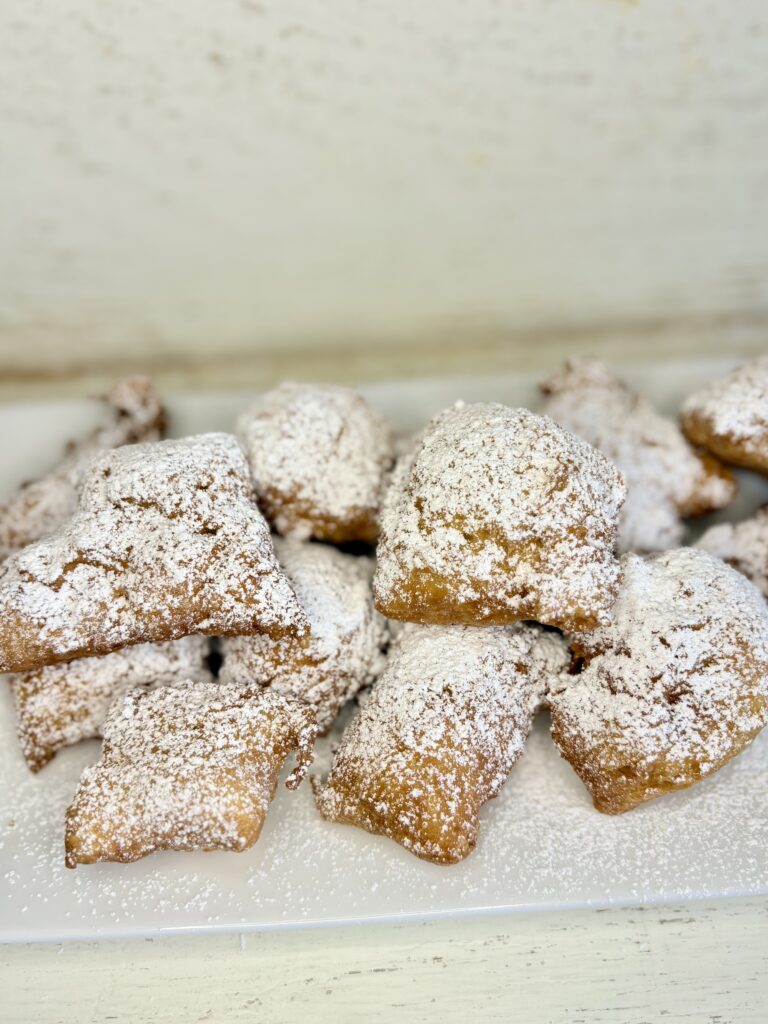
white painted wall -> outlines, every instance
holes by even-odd
[[[435,3],[391,0],[3,0],[0,11],[0,366],[15,369],[107,358],[110,352],[155,355],[216,345],[230,351],[371,339],[436,338],[443,329],[483,333],[760,312],[768,307],[768,4],[761,0],[445,0]]]

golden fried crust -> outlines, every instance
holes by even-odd
[[[134,689],[111,712],[104,729],[104,745],[100,762],[85,771],[65,819],[65,860],[67,867],[104,861],[132,862],[158,850],[245,850],[257,841],[285,759],[298,748],[297,767],[286,782],[289,788],[297,787],[311,762],[316,728],[313,712],[307,706],[264,689],[233,684],[186,682],[154,690]]]
[[[493,626],[511,625],[519,621],[538,621],[549,623],[556,617],[559,627],[575,633],[596,628],[604,618],[600,612],[574,605],[562,605],[555,610],[545,604],[536,592],[515,594],[513,611],[508,595],[501,595],[495,600],[489,593],[474,599],[461,596],[465,581],[464,575],[441,575],[424,566],[405,572],[397,593],[387,593],[377,590],[376,608],[388,618],[398,621],[437,625]],[[509,578],[513,575],[520,562],[520,547],[499,563],[498,573]]]
[[[762,725],[741,732],[733,746],[720,757],[708,762],[705,770],[697,757],[670,758],[661,756],[649,763],[640,758],[624,757],[617,762],[615,747],[609,741],[602,745],[586,747],[563,732],[558,723],[553,723],[553,739],[591,794],[595,808],[602,813],[610,815],[620,814],[668,793],[689,788],[721,768],[746,748],[762,730]],[[756,719],[765,719],[768,708],[764,700],[752,701],[752,709]]]
[[[727,463],[768,474],[768,356],[763,356],[741,365],[724,377],[714,381],[686,399],[681,410],[682,429],[691,442],[704,448]]]
[[[709,417],[692,410],[681,414],[681,427],[691,443],[699,446],[727,464],[753,470],[762,474],[768,474],[768,427],[748,441],[734,434],[715,430]]]
[[[266,485],[260,488],[259,505],[268,521],[273,524],[280,534],[286,537],[306,538],[308,533],[314,539],[334,544],[361,543],[374,546],[378,536],[378,506],[366,508],[347,507],[342,515],[332,516],[317,504],[301,498],[298,489],[279,489]]]
[[[6,502],[0,503],[0,559],[55,531],[77,510],[77,487],[87,462],[100,451],[126,444],[157,440],[163,436],[167,420],[166,412],[150,381],[142,376],[120,380],[105,397],[107,416],[104,423],[86,436],[68,444],[62,462],[42,478],[24,483],[15,495]]]
[[[614,624],[575,639],[572,646],[576,674],[563,677],[549,699],[554,742],[591,792],[596,809],[616,815],[671,791],[688,788],[720,769],[752,742],[768,720],[768,610],[759,592],[734,570],[709,554],[689,548],[664,553],[645,560],[633,554],[624,558],[624,583],[616,604]]]
[[[375,606],[388,618],[432,624],[501,625],[530,619],[574,632],[589,629],[608,620],[619,581],[619,566],[614,554],[619,512],[626,492],[621,474],[602,454],[546,417],[496,404],[458,405],[435,417],[412,454],[399,462],[384,503],[374,586]]]
[[[678,501],[677,506],[678,514],[683,518],[691,518],[707,515],[724,507],[735,497],[737,489],[736,480],[732,471],[726,464],[710,452],[699,450],[694,453],[700,464],[701,470],[694,488],[685,500]]]
[[[277,533],[303,540],[313,538],[337,544],[360,542],[374,544],[378,533],[378,515],[384,482],[394,460],[394,440],[388,424],[355,392],[345,387],[286,383],[261,396],[239,419],[237,429],[247,454],[260,506]]]
[[[307,620],[277,563],[266,523],[255,505],[244,456],[234,436],[211,434],[183,440],[122,447],[98,457],[91,465],[82,484],[79,511],[68,524],[52,536],[16,554],[0,568],[0,671],[23,672],[77,658],[101,655],[136,643],[163,642],[195,633],[207,635],[241,635],[262,631],[278,637],[305,630]]]
[[[322,817],[391,838],[418,857],[440,864],[458,863],[472,852],[478,840],[480,807],[498,794],[522,748],[549,680],[561,670],[568,659],[562,639],[527,624],[503,628],[440,627],[408,624],[399,633],[387,669],[345,732],[326,781],[312,780],[315,800]]]
[[[316,779],[312,780],[318,808],[325,819],[339,823],[352,825],[372,833],[387,836],[421,858],[436,864],[454,864],[464,859],[476,848],[479,831],[479,812],[484,800],[482,794],[487,785],[487,774],[480,765],[470,766],[459,751],[445,750],[439,755],[422,754],[400,746],[393,749],[391,762],[382,765],[380,773],[372,776],[353,764],[345,772],[343,783],[336,779],[326,791]],[[413,799],[413,780],[418,780],[419,796]]]

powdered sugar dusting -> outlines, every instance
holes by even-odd
[[[681,422],[686,435],[695,443],[703,446],[728,462],[768,474],[768,356],[763,356],[737,368],[725,377],[711,383],[689,397],[682,405]]]
[[[280,635],[305,628],[305,618],[275,558],[267,525],[254,503],[244,456],[235,438],[225,434],[210,434],[181,440],[123,447],[95,458],[83,480],[79,513],[57,534],[12,556],[0,569],[0,670],[25,672],[45,664],[105,653],[139,642],[161,642],[194,633],[236,635],[262,630]]]
[[[624,556],[624,580],[616,605],[614,623],[574,639],[574,650],[584,661],[583,668],[550,697],[555,737],[565,757],[575,763],[599,797],[609,801],[611,795],[601,794],[601,779],[629,764],[632,776],[647,781],[648,797],[658,795],[653,783],[661,765],[668,786],[689,784],[713,772],[751,740],[768,720],[768,609],[758,591],[743,577],[710,554],[687,547],[645,559],[635,555]]]
[[[44,477],[24,484],[12,498],[0,505],[0,559],[53,532],[73,514],[77,507],[77,490],[82,474],[91,458],[100,451],[126,444],[160,439],[165,425],[166,415],[160,399],[150,381],[142,376],[120,380],[105,397],[109,419],[88,435],[68,445],[62,461]]]
[[[701,536],[697,542],[697,546],[727,562],[744,575],[759,589],[764,596],[768,598],[768,506],[758,510],[754,516],[735,524],[725,523],[713,526]]]
[[[264,636],[226,638],[221,642],[222,664],[220,678],[224,681],[256,682],[307,701],[316,709],[320,729],[327,730],[344,704],[362,687],[372,682],[382,672],[388,632],[386,620],[374,610],[371,589],[373,560],[342,553],[326,545],[279,539],[275,541],[276,554],[308,619],[309,629],[303,637],[274,640]]]
[[[744,441],[764,442],[768,426],[768,356],[763,356],[738,367],[726,376],[712,382],[686,399],[682,406],[682,415],[694,414],[704,419],[715,433]]]
[[[279,533],[303,539],[315,537],[340,543],[350,541],[375,542],[383,481],[394,457],[394,442],[390,428],[357,392],[341,386],[285,383],[260,397],[239,419],[237,430],[244,443],[261,507]]]
[[[36,772],[63,747],[99,736],[111,705],[136,685],[162,685],[190,678],[204,683],[212,678],[206,662],[209,649],[208,641],[202,637],[186,637],[163,644],[140,644],[101,657],[80,659],[12,677],[12,683],[17,713],[17,729],[20,743],[29,767]]]
[[[323,816],[387,835],[421,857],[443,863],[463,859],[475,846],[479,824],[477,815],[482,804],[497,795],[520,754],[551,675],[561,670],[567,658],[561,639],[544,635],[538,627],[526,625],[485,628],[407,625],[399,632],[386,670],[343,735],[327,781],[315,787],[316,802]]]
[[[608,620],[620,573],[614,553],[618,516],[626,492],[620,472],[599,452],[546,417],[500,404],[457,404],[434,418],[412,456],[400,461],[385,500],[374,587],[377,607],[391,618],[444,623],[505,623],[525,618],[578,631]]]
[[[706,466],[687,441],[676,422],[660,414],[649,401],[627,389],[602,363],[585,359],[571,359],[564,369],[541,385],[546,395],[545,412],[562,426],[574,432],[599,449],[618,466],[625,476],[628,494],[622,513],[618,536],[620,549],[647,552],[669,548],[678,545],[685,531],[680,516],[693,511],[700,513],[725,507],[735,495],[735,481],[721,469],[717,472]]]
[[[295,789],[309,768],[316,731],[314,713],[305,705],[260,687],[188,681],[152,690],[132,689],[111,711],[105,724],[102,758],[93,768],[86,769],[66,818],[67,865],[105,860],[133,861],[155,850],[244,849],[256,842],[284,760],[293,749],[298,749],[297,765],[286,784]]]

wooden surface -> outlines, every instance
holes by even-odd
[[[568,357],[579,354],[601,357],[611,364],[675,361],[710,357],[743,358],[768,352],[768,313],[696,318],[583,330],[578,328],[478,335],[446,332],[441,338],[377,343],[309,345],[302,349],[196,350],[192,344],[184,351],[137,354],[134,349],[94,351],[93,359],[73,359],[65,367],[40,361],[27,368],[0,368],[0,402],[17,402],[32,399],[102,394],[121,375],[147,372],[163,392],[265,389],[284,379],[359,384],[375,381],[523,372],[550,373]]]
[[[0,372],[12,382],[60,371],[96,374],[112,362],[146,362],[170,376],[216,351],[230,380],[242,364],[254,384],[262,354],[318,372],[321,353],[333,350],[365,362],[364,348],[413,354],[419,373],[433,373],[439,347],[481,349],[489,338],[508,340],[516,355],[564,332],[582,344],[627,330],[631,345],[661,346],[656,327],[695,340],[743,318],[765,317],[768,301],[768,234],[764,215],[768,177],[768,4],[755,1],[701,0],[444,0],[438,5],[407,0],[224,0],[164,0],[160,3],[105,4],[100,0],[4,0],[0,10],[3,58],[0,64],[0,207]]]
[[[550,912],[502,917],[291,932],[85,944],[0,947],[3,1024],[99,1024],[111,1020],[143,1024],[202,1021],[271,1024],[309,1020],[316,1022],[465,1021],[582,1024],[738,1024],[765,1021],[768,997],[768,900],[742,899],[645,908]]]

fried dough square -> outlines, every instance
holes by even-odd
[[[355,390],[340,386],[286,382],[258,398],[239,419],[237,430],[246,450],[260,506],[277,533],[303,540],[314,538],[338,544],[358,542],[374,544],[378,533],[378,514],[385,480],[394,458],[394,443],[390,427]]]
[[[768,356],[763,356],[739,366],[725,377],[711,383],[689,397],[681,408],[681,423],[683,431],[692,443],[699,445],[727,463],[768,474]]]
[[[560,636],[529,624],[485,628],[406,625],[399,632],[387,667],[344,732],[326,781],[312,780],[317,807],[326,820],[354,825],[371,833],[386,835],[419,857],[439,864],[454,864],[469,855],[477,844],[481,805],[498,794],[521,753],[535,714],[554,675],[564,670],[568,660],[566,645]]]
[[[586,359],[570,359],[562,370],[540,386],[547,397],[544,409],[547,415],[603,452],[624,474],[628,492],[619,523],[618,544],[621,551],[651,552],[678,546],[684,535],[683,518],[707,513],[725,507],[735,496],[736,482],[730,470],[711,455],[703,455],[689,444],[676,422],[660,414],[649,401],[628,388],[601,363]]]
[[[588,787],[596,808],[606,814],[619,814],[664,794],[689,787],[713,774],[750,744],[768,721],[768,608],[758,590],[735,570],[702,550],[683,548],[644,558],[631,553],[624,558],[624,581],[616,604],[613,624],[571,640],[577,673],[563,676],[549,698],[553,738],[561,753]]]
[[[719,523],[709,528],[696,542],[696,546],[724,560],[748,578],[760,591],[768,599],[768,506],[763,506],[752,516],[737,523]]]
[[[135,643],[162,642],[193,634],[241,635],[263,630],[277,637],[305,630],[307,621],[276,561],[267,525],[255,503],[244,456],[236,438],[225,434],[208,434],[186,439],[123,447],[96,457],[84,476],[78,513],[54,535],[12,556],[0,568],[0,672],[24,672],[76,658],[102,655]]]
[[[614,551],[619,514],[626,493],[622,475],[604,455],[547,418],[499,404],[456,404],[432,419],[412,454],[399,461],[383,505],[374,588],[376,607],[388,618],[432,624],[503,625],[527,619],[572,631],[590,629],[608,620],[621,575]]]
[[[67,867],[104,861],[131,862],[157,851],[246,850],[257,841],[284,762],[293,750],[297,750],[297,765],[285,783],[291,790],[299,785],[311,762],[316,729],[314,714],[308,706],[260,687],[189,681],[152,690],[133,689],[112,709],[104,728],[104,744],[100,761],[85,771],[66,815],[65,860]]]

